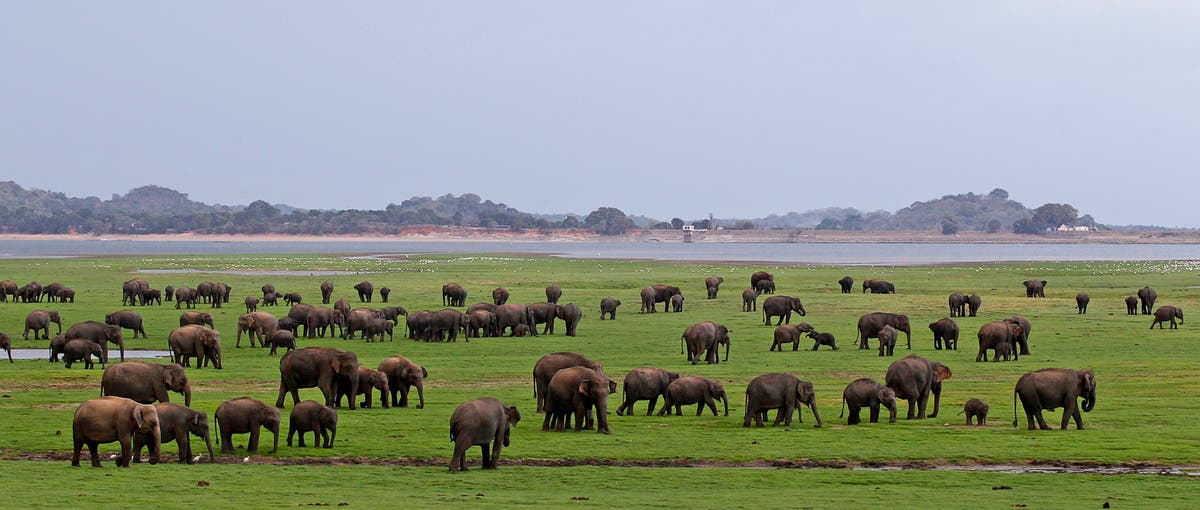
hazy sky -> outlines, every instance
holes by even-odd
[[[1196,226],[1200,177],[1200,1],[702,2],[505,2],[6,2],[0,24],[0,177],[27,186],[105,198],[143,184],[162,184],[209,203],[244,204],[257,199],[309,208],[380,208],[413,196],[472,193],[531,212],[582,212],[606,205],[659,218],[751,217],[830,206],[895,210],[917,200],[1000,187],[1028,206],[1067,201],[1104,223]]]

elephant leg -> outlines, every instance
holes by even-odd
[[[121,451],[120,456],[117,463],[118,467],[129,467],[132,456],[132,446],[130,437],[124,437],[119,439]],[[154,458],[152,454],[152,459]]]
[[[288,437],[287,435],[286,443],[289,447],[293,446],[293,437],[297,431],[294,427],[289,427]],[[303,434],[301,434],[300,440],[303,441]]]
[[[870,423],[878,423],[880,411],[880,405],[877,403],[870,405]]]
[[[1060,430],[1065,430],[1069,425],[1072,418],[1078,414],[1078,407],[1073,398],[1070,401],[1065,403],[1061,422]],[[1081,428],[1082,428],[1081,421],[1076,424]]]
[[[713,398],[711,397],[706,397],[705,403],[711,410],[714,416],[719,416],[718,411]],[[703,406],[698,406],[698,415],[703,413]]]
[[[400,385],[400,392],[401,396],[398,405],[400,407],[408,407],[408,399],[409,389],[408,385]]]
[[[798,336],[793,342],[793,352],[797,352],[800,344],[800,340]],[[782,346],[781,349],[782,351]]]
[[[482,467],[485,469],[490,469],[495,467],[491,465],[492,461],[491,451],[489,443],[485,442],[479,446],[481,447]]]
[[[250,430],[250,436],[247,445],[247,451],[250,453],[257,453],[258,449],[260,429],[259,421],[255,420],[251,423]],[[301,431],[300,436],[301,442],[303,439],[303,434]]]
[[[860,415],[861,407],[856,404],[852,404],[848,403],[848,425],[855,425],[860,423],[861,419]]]
[[[97,468],[101,467],[100,458],[98,452],[98,442],[94,441],[88,441],[87,444],[91,461],[92,466]]]
[[[471,445],[469,440],[465,438],[465,434],[456,439],[454,451],[449,468],[451,472],[457,472],[466,471],[465,454]]]
[[[181,435],[177,433],[175,438],[179,448],[179,462],[186,464],[193,464],[191,447],[190,446],[190,440],[188,431],[183,430]]]
[[[927,418],[926,412],[929,394],[926,390],[925,392],[921,392],[918,398],[918,414],[917,419],[923,419]]]
[[[221,453],[234,453],[235,449],[234,451],[232,440],[232,432],[226,431],[225,427],[221,426],[221,438],[220,436],[221,444]]]
[[[549,431],[553,415],[553,412],[547,411],[544,417],[542,427],[542,431]]]
[[[659,397],[656,393],[649,401],[649,404],[646,416],[651,416],[658,402]],[[632,415],[632,403],[630,409]]]

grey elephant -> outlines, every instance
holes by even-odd
[[[751,275],[750,282],[750,288],[757,288],[758,283],[763,280],[773,280],[774,275],[770,273],[762,271],[756,271]]]
[[[1126,305],[1127,311],[1127,315],[1138,315],[1138,307],[1139,301],[1136,296],[1127,296],[1124,301]]]
[[[465,306],[465,301],[467,297],[468,293],[462,286],[456,283],[450,283],[442,286],[443,306],[461,307]]]
[[[209,329],[199,325],[188,325],[173,329],[168,338],[168,345],[173,354],[173,361],[185,367],[190,367],[190,359],[194,357],[197,359],[196,368],[201,368],[211,362],[216,369],[223,369],[221,342],[220,334],[215,329]]]
[[[59,334],[54,337],[50,342],[49,347],[49,362],[59,362],[67,341],[65,335]]]
[[[757,297],[761,294],[757,289],[748,288],[742,291],[742,298],[743,304],[742,308],[743,312],[757,311]]]
[[[1044,280],[1027,280],[1023,282],[1026,290],[1026,296],[1029,298],[1044,298],[1045,294],[1044,289],[1048,282]]]
[[[3,349],[6,353],[10,362],[13,363],[11,342],[10,336],[4,333],[0,333],[0,349]]]
[[[674,406],[676,416],[681,415],[681,406],[686,405],[697,404],[696,416],[701,416],[706,405],[710,409],[714,416],[719,416],[715,402],[719,399],[724,403],[724,415],[728,417],[728,397],[722,384],[714,380],[697,376],[687,376],[676,379],[668,386],[663,406],[658,416],[669,414]]]
[[[673,296],[682,294],[679,287],[659,284],[642,288],[640,295],[642,304],[641,309],[641,313],[656,313],[656,303],[664,303],[664,307],[668,303]]]
[[[449,308],[435,311],[428,316],[428,339],[440,341],[444,338],[449,341],[456,341],[460,331],[469,328],[469,318],[466,314],[454,309]],[[551,315],[553,314],[553,305],[550,305]]]
[[[517,407],[504,405],[499,399],[488,397],[481,397],[459,405],[452,414],[450,421],[450,439],[455,444],[449,468],[451,472],[466,471],[466,452],[473,446],[480,446],[482,455],[482,468],[496,470],[502,449],[510,445],[511,428],[519,423],[521,415]]]
[[[609,395],[616,391],[616,384],[607,378],[604,374],[582,366],[574,366],[557,371],[548,384],[545,402],[545,416],[541,430],[548,431],[553,427],[555,431],[563,431],[574,417],[574,428],[576,432],[594,426],[585,417],[594,410],[596,423],[594,425],[598,433],[610,434],[611,430],[607,420]]]
[[[530,328],[536,330],[537,324],[545,324],[542,334],[550,334],[554,333],[555,321],[557,314],[557,305],[550,303],[533,303],[525,305],[530,315]]]
[[[267,345],[267,336],[278,329],[278,319],[273,315],[264,311],[262,312],[256,311],[239,316],[237,323],[238,329],[236,347],[240,349],[240,342],[243,332],[247,333],[251,347],[254,347],[256,338],[263,347]]]
[[[881,406],[887,408],[889,412],[889,422],[894,423],[897,418],[897,405],[895,392],[890,388],[869,378],[861,378],[852,382],[844,389],[842,402],[844,416],[845,408],[849,407],[850,414],[847,420],[847,425],[855,425],[861,423],[860,410],[864,407],[868,407],[870,415],[869,419],[870,423],[878,423]]]
[[[723,277],[718,277],[710,276],[705,279],[705,284],[707,295],[707,299],[716,299],[719,291],[720,284],[724,281]]]
[[[852,292],[853,284],[854,280],[850,275],[845,276],[837,282],[840,287],[841,293],[847,294]]]
[[[100,345],[85,339],[74,339],[66,342],[62,349],[62,359],[66,368],[70,369],[74,362],[83,361],[85,365],[85,369],[92,369],[94,365],[91,356],[95,356],[103,365],[104,361],[103,351]]]
[[[895,392],[896,398],[908,401],[907,419],[935,418],[939,412],[942,382],[952,376],[951,370],[944,364],[932,361],[917,355],[910,355],[892,363],[888,368],[885,377],[885,384]],[[931,392],[935,399],[933,412],[926,416],[926,406]]]
[[[557,304],[562,295],[562,291],[561,287],[557,285],[551,284],[545,288],[546,299],[547,302]]]
[[[878,348],[879,356],[881,357],[894,355],[894,348],[898,338],[898,331],[890,325],[884,325],[878,334]]]
[[[319,284],[319,288],[322,298],[322,304],[329,304],[334,290],[334,286],[331,282],[327,281],[323,281]],[[274,292],[273,287],[271,292]],[[264,291],[264,295],[267,293]]]
[[[1145,286],[1136,292],[1141,304],[1141,313],[1144,315],[1149,315],[1155,304],[1157,298],[1157,294],[1155,290],[1147,286]]]
[[[348,376],[357,374],[358,358],[354,352],[325,347],[308,347],[288,352],[281,357],[279,366],[280,372],[280,386],[275,407],[283,409],[285,396],[290,392],[294,404],[299,403],[299,388],[319,388],[324,397],[325,405],[333,407],[338,389],[338,375]],[[350,394],[358,395],[358,377],[350,377]],[[351,399],[348,407],[354,411],[357,407],[355,400]]]
[[[790,320],[792,312],[797,312],[801,317],[806,316],[806,311],[800,299],[794,297],[782,295],[768,297],[764,302],[762,308],[765,326],[770,326],[772,317],[780,317],[775,325],[785,324],[790,324]]]
[[[265,428],[274,434],[273,446],[269,453],[277,452],[281,418],[280,412],[276,407],[272,407],[261,401],[247,397],[241,397],[226,401],[219,405],[214,416],[217,424],[220,443],[222,453],[235,453],[232,437],[233,434],[250,434],[247,446],[247,453],[257,453],[259,444],[260,428]]]
[[[577,327],[583,316],[583,312],[578,306],[573,303],[569,303],[566,305],[556,305],[555,310],[555,317],[564,321],[566,328],[566,336],[575,337],[577,332]]]
[[[402,356],[393,356],[382,361],[377,369],[386,375],[391,398],[391,406],[396,407],[408,407],[408,397],[411,388],[416,388],[418,395],[418,409],[423,409],[425,405],[423,390],[423,382],[428,376],[427,370],[422,366]]]
[[[953,292],[948,299],[948,304],[950,313],[950,317],[962,317],[966,315],[967,296],[960,292]]]
[[[182,305],[187,305],[186,307],[190,309],[194,308],[199,297],[198,292],[194,288],[186,286],[182,286],[174,290],[174,294],[176,303],[175,309],[180,309]]]
[[[895,286],[891,283],[881,279],[869,279],[864,281],[862,287],[862,292],[866,293],[869,289],[872,294],[895,294]]]
[[[177,392],[185,398],[185,407],[191,405],[192,390],[184,368],[176,363],[167,364],[153,363],[137,360],[131,360],[108,366],[104,371],[101,381],[101,395],[120,396],[145,404],[170,401],[169,392]]]
[[[772,279],[765,279],[757,282],[755,286],[755,290],[762,294],[774,294],[776,290],[776,282]]]
[[[365,408],[372,408],[372,388],[380,391],[380,398],[383,408],[390,408],[390,391],[387,374],[365,366],[359,365],[356,374],[358,381],[358,395],[365,395],[365,399],[360,405]],[[348,375],[338,375],[337,394],[335,398],[335,407],[340,407],[343,396],[352,400],[358,397],[349,393],[350,383]]]
[[[550,381],[559,370],[575,366],[583,366],[603,375],[604,371],[601,362],[592,360],[581,354],[570,352],[555,352],[541,357],[535,364],[533,371],[533,378],[536,403],[536,412],[544,412],[546,395]]]
[[[105,324],[116,325],[124,329],[129,329],[133,331],[134,339],[138,338],[139,332],[143,339],[147,337],[143,324],[143,320],[139,313],[129,310],[122,310],[105,315]]]
[[[673,312],[678,313],[683,311],[683,303],[685,299],[681,293],[676,295],[672,296],[669,303],[670,307],[669,311]]]
[[[493,303],[497,306],[504,305],[509,298],[509,291],[502,287],[498,287],[492,291]]]
[[[1091,370],[1079,370],[1059,368],[1049,368],[1023,374],[1014,388],[1014,412],[1013,427],[1018,426],[1016,402],[1019,397],[1026,414],[1028,429],[1035,430],[1035,421],[1041,430],[1051,430],[1042,416],[1042,410],[1053,410],[1060,407],[1064,409],[1060,429],[1065,430],[1073,417],[1078,429],[1082,429],[1083,425],[1080,411],[1089,412],[1094,408],[1096,397],[1096,382],[1094,374]],[[1081,407],[1076,400],[1081,396],[1083,400]]]
[[[134,278],[127,281],[122,284],[122,306],[136,306],[138,303],[138,298],[142,295],[143,291],[150,288],[148,282],[141,278]]]
[[[911,328],[908,315],[880,312],[876,312],[861,316],[857,324],[857,331],[860,342],[859,349],[869,349],[868,338],[877,338],[883,327],[889,325],[895,329],[906,334],[907,349],[911,349]]]
[[[746,409],[742,427],[750,428],[752,419],[757,427],[762,427],[768,411],[772,409],[778,410],[774,424],[778,426],[781,422],[790,427],[793,413],[800,410],[800,404],[807,405],[813,413],[816,421],[815,427],[821,428],[822,422],[816,407],[816,398],[812,383],[798,379],[794,374],[784,373],[768,373],[756,377],[748,384],[745,395]],[[803,423],[802,410],[799,414],[799,421]]]
[[[1161,330],[1163,322],[1169,322],[1171,329],[1177,329],[1177,318],[1179,323],[1183,323],[1183,312],[1181,308],[1170,306],[1163,306],[1154,311],[1154,319],[1150,327],[1152,330],[1156,324]]]
[[[480,309],[471,311],[467,314],[469,318],[469,326],[466,332],[468,337],[493,337],[497,336],[496,325],[497,321],[494,313],[487,310]]]
[[[977,293],[973,293],[967,297],[967,302],[969,314],[969,317],[976,317],[979,310],[981,306],[981,297],[976,294]]]
[[[334,336],[333,327],[338,327],[337,337],[341,337],[344,333],[345,323],[345,316],[338,311],[327,307],[312,307],[308,312],[305,318],[305,337],[311,339],[317,337],[324,338],[328,332],[329,336]]]
[[[731,331],[723,325],[710,321],[706,321],[687,327],[681,336],[681,352],[686,348],[687,359],[694,365],[700,362],[702,353],[704,360],[707,364],[716,364],[720,362],[719,347],[722,343],[726,346],[724,362],[728,362],[729,351],[731,343],[729,334]]]
[[[935,350],[942,350],[944,342],[946,350],[958,350],[959,327],[953,319],[947,318],[943,318],[929,324],[929,328],[932,332],[934,345]]]
[[[498,306],[494,312],[497,319],[497,324],[496,324],[498,335],[503,335],[506,329],[509,330],[510,335],[513,334],[516,326],[521,325],[532,328],[532,320],[531,313],[527,306],[523,304],[510,303]],[[536,337],[536,330],[532,330],[532,334]]]
[[[259,303],[259,299],[255,296],[249,294],[244,300],[244,304],[246,309],[246,313],[251,313],[257,311],[257,307]]]
[[[979,345],[976,362],[985,361],[987,357],[987,350],[991,349],[995,351],[993,362],[1000,360],[1002,350],[1012,350],[1012,346],[1017,344],[1023,331],[1020,325],[1005,321],[995,321],[981,326],[977,334]],[[1000,346],[1003,344],[1008,344],[1007,348]],[[1013,359],[1020,359],[1018,355]]]
[[[161,450],[161,436],[157,411],[153,405],[140,404],[127,398],[107,396],[89,400],[81,404],[75,411],[72,422],[73,442],[72,466],[76,467],[80,466],[80,453],[84,445],[88,446],[92,467],[100,467],[100,459],[97,446],[102,443],[120,442],[121,452],[117,462],[117,467],[129,467],[132,456],[133,435],[138,432],[148,434],[151,438],[150,464],[155,464],[159,462]]]
[[[1023,316],[1017,315],[1006,319],[1007,322],[1021,326],[1021,333],[1018,339],[1019,351],[1019,355],[1030,355],[1028,340],[1031,333],[1031,324],[1029,320]]]
[[[782,324],[776,327],[773,333],[773,342],[770,351],[783,351],[783,345],[790,343],[793,345],[793,352],[798,351],[801,335],[805,333],[811,333],[815,331],[812,325],[802,321],[799,325]]]
[[[314,436],[314,447],[332,448],[336,438],[338,415],[335,409],[313,400],[307,400],[296,405],[290,413],[289,422],[289,430],[286,443],[292,447],[294,434],[299,434],[299,447],[305,447],[304,435],[308,432],[312,432]]]
[[[212,314],[208,312],[186,311],[181,314],[179,321],[179,326],[196,325],[203,325],[208,327],[211,329],[215,329],[214,322],[214,318]]]
[[[973,419],[976,426],[982,426],[986,425],[986,419],[989,412],[989,407],[983,400],[976,398],[972,398],[965,403],[963,410],[960,414],[966,414],[966,425],[972,425]]]
[[[633,405],[640,400],[649,400],[646,416],[652,415],[660,396],[665,396],[668,387],[672,382],[680,377],[680,373],[653,367],[640,367],[632,370],[624,377],[622,387],[623,401],[616,411],[618,415],[633,415]]]
[[[278,329],[268,334],[264,342],[264,346],[269,345],[271,348],[268,355],[274,356],[277,352],[277,348],[285,348],[285,353],[296,349],[296,338],[293,332],[286,329]]]
[[[621,304],[620,300],[610,297],[606,297],[601,300],[600,307],[600,320],[605,320],[605,315],[608,315],[609,319],[615,320],[617,309]]]
[[[363,281],[354,285],[353,287],[357,293],[357,295],[361,302],[371,302],[373,296],[374,290],[373,284],[368,281]]]
[[[21,338],[27,339],[30,331],[34,331],[34,340],[39,339],[39,331],[41,331],[40,339],[49,339],[49,324],[53,323],[58,326],[57,333],[62,334],[61,318],[58,311],[46,310],[36,310],[28,313],[25,322],[25,328]]]
[[[1077,314],[1086,314],[1087,307],[1090,301],[1090,296],[1086,293],[1080,293],[1076,295],[1077,309]]]
[[[179,463],[194,464],[194,459],[189,436],[194,435],[203,440],[208,451],[210,464],[215,461],[215,457],[211,439],[209,418],[204,412],[191,409],[182,405],[164,402],[154,404],[159,419],[160,437],[160,445],[174,441],[178,444]],[[152,435],[140,432],[136,432],[133,437],[133,462],[140,462],[140,454],[143,447],[152,443],[154,439]]]
[[[817,351],[820,345],[830,346],[833,351],[840,350],[836,344],[836,338],[832,333],[824,332],[818,332],[814,330],[806,335],[815,341],[811,350]]]
[[[125,347],[120,328],[113,325],[108,325],[95,321],[86,321],[74,324],[63,333],[68,341],[76,339],[86,339],[98,344],[103,348],[104,355],[102,361],[108,363],[108,342],[116,343],[120,351],[120,360],[124,362]]]

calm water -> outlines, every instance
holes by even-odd
[[[818,243],[694,243],[504,242],[474,241],[448,242],[422,242],[384,241],[364,242],[232,241],[228,242],[192,241],[155,242],[151,241],[51,240],[24,241],[2,240],[0,244],[0,258],[38,258],[94,255],[267,254],[313,254],[518,253],[532,253],[574,258],[679,260],[684,261],[721,261],[865,265],[897,265],[1013,261],[1079,261],[1200,260],[1200,244],[996,244]]]

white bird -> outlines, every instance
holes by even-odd
[[[248,456],[243,459],[243,463],[248,463],[250,461],[250,457]]]
[[[193,462],[197,462],[201,460],[202,459],[202,455],[198,455],[193,458]]]

